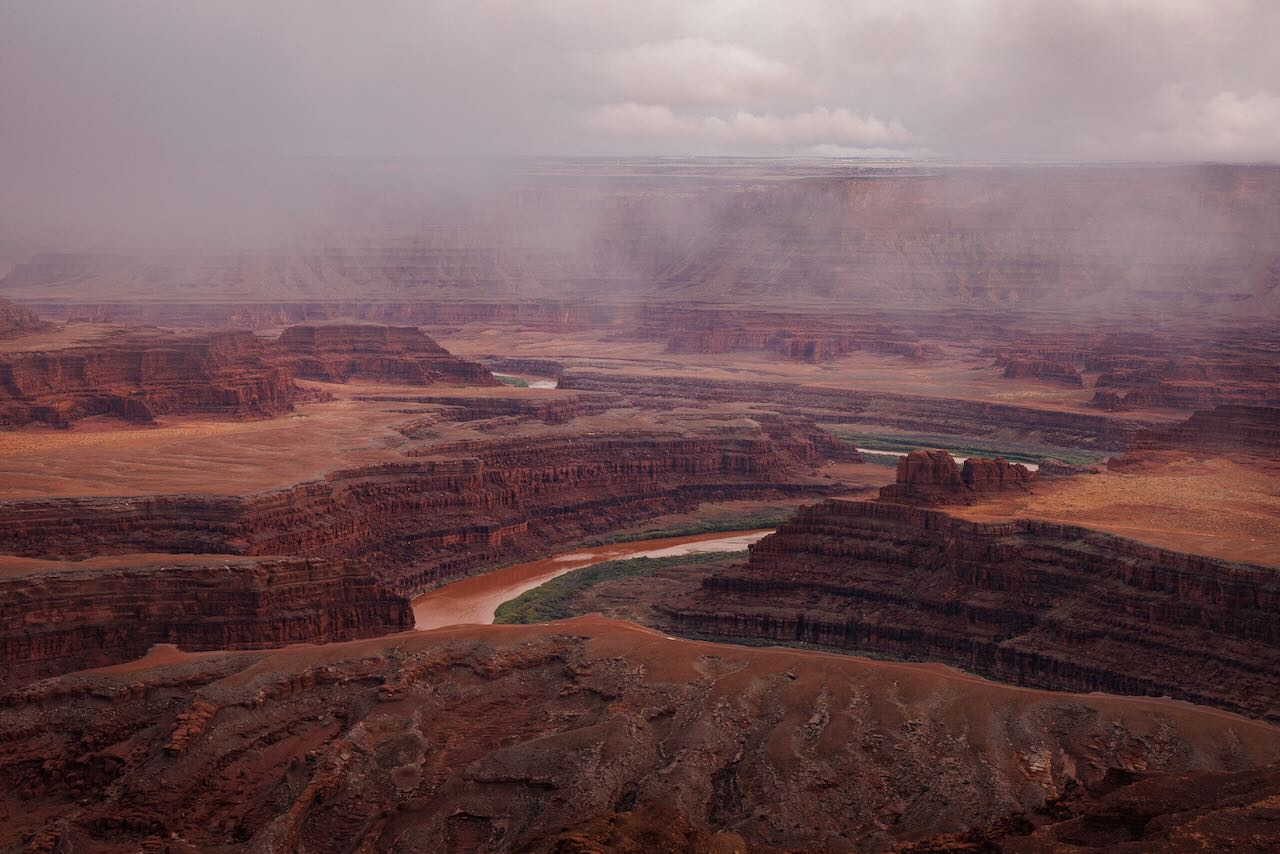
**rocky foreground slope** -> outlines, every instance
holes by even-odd
[[[678,641],[632,625],[594,618],[529,627],[467,627],[281,652],[156,657],[156,663],[67,676],[0,695],[0,846],[33,850],[296,851],[300,852],[879,851],[943,834],[1015,826],[1019,837],[1072,814],[1061,802],[1096,796],[1144,773],[1193,774],[1197,784],[1237,783],[1251,771],[1280,760],[1280,731],[1269,725],[1167,701],[1039,692],[991,684],[943,668]],[[1161,840],[1177,823],[1135,822],[1112,832],[1112,838]],[[1240,827],[1255,806],[1242,797],[1226,817]],[[1254,838],[1275,842],[1277,830],[1263,827]]]

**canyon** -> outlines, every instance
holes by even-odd
[[[396,181],[289,247],[8,248],[0,285],[0,781],[0,851],[780,851],[1023,852],[1279,847],[1273,805],[1280,779],[1280,291],[1275,167],[830,165],[728,158],[720,162],[542,161],[492,182],[500,206],[399,208]],[[610,576],[574,595],[568,621],[495,627],[453,609],[471,588],[487,590],[483,621],[511,576],[547,578],[606,558],[766,529],[750,551]]]

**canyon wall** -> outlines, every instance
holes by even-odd
[[[162,415],[207,415],[233,417],[266,417],[290,411],[297,402],[325,399],[326,393],[296,385],[295,376],[337,383],[355,379],[407,385],[495,386],[500,383],[480,364],[456,358],[416,328],[363,324],[288,327],[275,342],[242,330],[176,334],[163,330],[125,330],[101,341],[48,350],[0,352],[0,425],[15,426],[37,423],[65,426],[81,418],[106,414],[144,423]]]
[[[1256,454],[1274,458],[1280,453],[1280,408],[1221,405],[1210,411],[1197,411],[1183,423],[1168,428],[1143,430],[1136,435],[1132,446],[1135,451],[1179,449],[1213,453]]]
[[[666,376],[639,376],[574,369],[563,373],[559,383],[560,388],[615,392],[636,406],[668,408],[708,401],[760,402],[804,414],[822,422],[875,424],[898,429],[978,437],[991,436],[998,429],[1036,435],[1045,443],[1059,446],[1108,450],[1123,449],[1143,422],[1119,417],[1060,411],[956,398],[931,397],[780,383],[765,383]]]
[[[402,300],[357,302],[108,303],[32,303],[42,314],[53,318],[202,327],[270,328],[286,324],[344,321],[423,325],[444,334],[466,324],[490,324],[527,331],[570,333],[590,331],[612,340],[662,342],[668,354],[756,351],[803,361],[826,361],[861,352],[900,357],[911,362],[935,361],[966,353],[992,358],[1004,378],[1094,389],[1093,406],[1106,411],[1207,408],[1220,404],[1280,406],[1277,330],[1258,319],[1171,318],[1158,330],[1134,332],[1143,319],[1109,311],[1072,315],[1040,312],[1019,307],[939,310],[935,307],[903,310],[884,303],[865,310],[749,307],[719,308],[695,302],[564,300],[465,302]],[[564,365],[536,357],[527,372],[558,376]],[[517,360],[504,369],[524,373]],[[485,360],[501,362],[501,353]]]
[[[671,629],[702,635],[798,642],[949,663],[998,680],[1051,689],[1165,695],[1280,721],[1280,580],[1274,570],[1169,551],[1083,528],[1032,520],[980,523],[957,519],[941,511],[885,501],[830,500],[807,508],[752,547],[749,562],[712,573],[697,590],[668,597],[658,605]]]
[[[495,439],[424,448],[406,462],[344,470],[291,488],[244,497],[160,495],[135,498],[79,498],[0,502],[0,553],[48,558],[70,558],[151,551],[266,555],[297,554],[338,559],[358,557],[373,562],[382,581],[407,596],[467,570],[507,560],[664,512],[688,509],[707,499],[832,491],[840,485],[801,474],[822,462],[826,435],[802,420],[762,416],[759,421],[740,420],[710,427],[701,435],[637,430],[626,433]]]
[[[73,564],[0,575],[0,685],[8,687],[51,675],[136,659],[157,643],[174,644],[184,650],[256,649],[293,643],[319,643],[368,637],[413,628],[413,616],[407,600],[382,589],[364,567],[351,562],[293,558],[245,559],[229,558],[164,563],[162,556],[149,555],[82,569]]]
[[[295,402],[316,399],[317,393],[298,388],[288,370],[271,362],[269,345],[247,331],[228,331],[178,336],[159,331],[133,331],[103,342],[46,351],[0,352],[0,425],[18,426],[35,422],[64,426],[77,419],[98,415],[111,415],[144,422],[161,415],[194,414],[243,417],[276,415],[291,410]]]

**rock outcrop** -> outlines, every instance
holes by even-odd
[[[1054,690],[1089,690],[1171,696],[1280,721],[1280,576],[1272,569],[1172,552],[1084,528],[1032,520],[981,523],[955,518],[942,511],[883,501],[832,500],[808,507],[751,548],[750,561],[713,572],[699,588],[659,600],[665,628],[698,635],[797,642],[949,663],[996,679]]]
[[[289,411],[296,402],[317,399],[317,393],[297,386],[288,370],[272,363],[268,344],[249,332],[232,330],[212,333],[179,335],[158,331],[135,331],[104,342],[48,351],[0,353],[0,425],[17,426],[38,422],[63,427],[75,420],[96,415],[109,415],[145,422],[161,415],[195,414],[243,417],[270,416]]]
[[[352,562],[291,558],[227,558],[165,563],[162,556],[149,555],[82,569],[72,564],[0,574],[0,685],[11,686],[46,676],[138,658],[156,643],[173,644],[184,650],[256,649],[293,643],[317,643],[362,638],[413,628],[413,616],[407,600],[380,587],[365,568]]]
[[[939,504],[970,503],[985,494],[1010,490],[1027,491],[1032,481],[1032,473],[1024,466],[998,457],[994,459],[971,457],[965,459],[963,465],[958,465],[950,453],[942,450],[917,449],[898,459],[896,483],[882,488],[879,493],[882,500],[916,504]]]
[[[282,332],[277,342],[282,361],[299,377],[330,382],[346,382],[352,378],[413,385],[454,385],[495,386],[500,384],[483,365],[455,357],[416,327],[369,324],[293,325]]]
[[[187,656],[165,663],[66,676],[0,695],[0,847],[36,850],[302,851],[579,852],[856,851],[990,827],[1011,814],[1030,813],[1121,776],[1200,774],[1211,782],[1280,761],[1280,731],[1269,725],[1160,700],[1035,692],[1000,686],[936,668],[675,640],[636,626],[593,617],[540,626],[455,628],[308,649]]]
[[[49,325],[43,322],[36,313],[8,300],[0,299],[0,339],[11,338],[39,331],[45,328]]]

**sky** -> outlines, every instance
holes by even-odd
[[[640,155],[897,155],[971,159],[1017,158],[1271,161],[1280,158],[1280,2],[1265,0],[568,0],[273,1],[9,0],[0,6],[0,168],[75,167],[208,156],[417,156],[469,154]]]
[[[385,158],[411,158],[435,171],[430,194],[439,194],[441,175],[471,198],[495,182],[506,156],[662,156],[719,155],[1061,161],[1278,161],[1280,153],[1280,0],[340,0],[0,0],[0,264],[7,244],[271,239],[314,227],[322,210],[350,212],[350,177]]]

